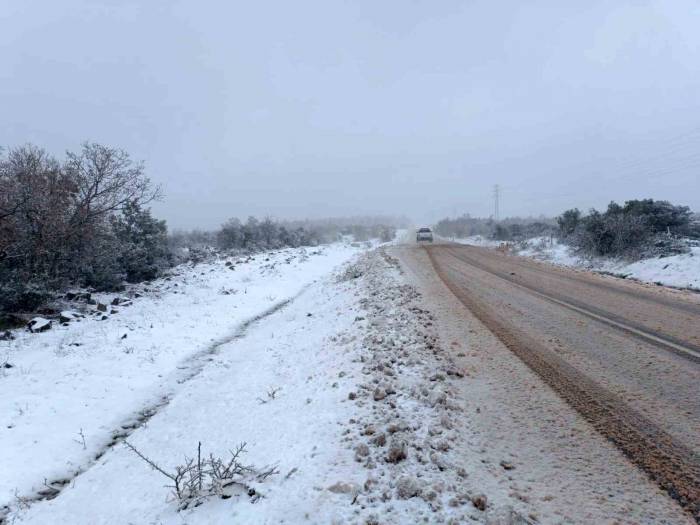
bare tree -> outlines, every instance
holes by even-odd
[[[139,268],[133,264],[134,256],[149,263],[149,276],[158,272],[156,266],[168,263],[168,258],[159,253],[152,256],[151,250],[166,248],[165,224],[152,218],[143,206],[161,196],[160,188],[152,185],[145,173],[143,163],[133,162],[126,151],[86,142],[79,153],[67,153],[66,161],[60,162],[40,148],[30,145],[13,148],[0,157],[0,309],[31,308],[51,291],[72,283],[108,287],[119,286],[126,268]],[[127,246],[115,233],[115,226],[123,223],[118,220],[127,210],[138,211],[137,227],[158,227],[145,244],[137,240]],[[33,290],[29,301],[24,291]]]
[[[152,185],[150,179],[145,176],[143,162],[133,162],[128,153],[123,150],[107,147],[99,144],[85,142],[79,154],[68,152],[65,169],[76,184],[76,215],[79,220],[85,221],[122,210],[127,204],[132,203],[142,206],[160,198],[162,194],[161,187]]]

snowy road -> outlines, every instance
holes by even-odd
[[[431,269],[478,321],[601,434],[608,439],[689,511],[697,516],[700,509],[700,407],[698,401],[698,386],[700,377],[700,304],[694,295],[551,266],[480,247],[439,244],[426,247],[427,254],[411,253],[424,250],[416,246],[403,248],[403,259],[418,259]]]

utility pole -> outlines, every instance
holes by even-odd
[[[494,203],[494,220],[499,222],[500,218],[499,202],[500,194],[500,188],[498,184],[496,184],[493,189]]]

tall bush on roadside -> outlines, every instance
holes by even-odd
[[[136,200],[125,205],[121,215],[112,217],[112,229],[117,242],[119,253],[118,260],[128,282],[137,282],[155,278],[163,268],[169,265],[170,257],[168,246],[167,229],[165,221],[153,218],[149,209],[144,209]]]
[[[624,257],[630,259],[679,253],[687,250],[680,237],[691,237],[695,235],[692,223],[692,214],[688,207],[674,205],[666,201],[656,201],[652,199],[626,201],[623,206],[611,201],[604,213],[592,209],[583,217],[577,209],[565,211],[557,220],[562,238],[582,255],[591,256]]]
[[[567,210],[560,216],[556,218],[561,237],[565,238],[573,234],[577,229],[581,219],[581,211],[577,208],[572,208],[574,209]]]
[[[164,224],[152,225],[154,232],[144,227],[148,224],[145,216],[134,211],[160,196],[159,188],[153,186],[145,174],[143,165],[133,161],[126,151],[86,142],[78,153],[68,152],[64,161],[60,161],[37,146],[27,145],[12,149],[0,158],[0,310],[33,309],[54,292],[70,285],[91,285],[106,288],[118,286],[125,275],[138,280],[154,273],[142,269],[145,251],[159,250]],[[141,243],[121,245],[126,239],[117,235],[113,227],[131,219],[130,215],[139,216],[141,232],[146,235],[148,245]]]

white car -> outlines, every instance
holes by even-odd
[[[419,229],[418,229],[416,237],[417,242],[433,242],[433,234],[430,228],[424,227]]]

